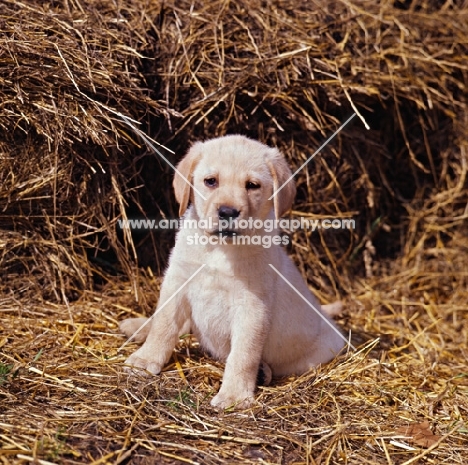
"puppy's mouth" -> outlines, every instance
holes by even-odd
[[[223,237],[226,237],[231,238],[236,236],[240,233],[236,232],[238,231],[225,229],[223,230],[215,230],[211,232],[211,236],[212,235]]]

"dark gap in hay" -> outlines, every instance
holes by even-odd
[[[361,231],[371,231],[373,221],[381,219],[381,226],[386,224],[386,228],[379,227],[372,235],[372,240],[376,250],[376,258],[396,258],[401,252],[402,240],[405,236],[408,225],[408,205],[414,205],[422,199],[428,197],[444,185],[444,178],[440,174],[451,177],[455,175],[451,168],[443,169],[445,162],[441,155],[447,152],[454,144],[449,135],[453,132],[451,120],[442,112],[434,110],[422,114],[412,102],[403,102],[401,111],[409,144],[414,154],[416,162],[411,161],[402,131],[396,122],[396,111],[392,102],[384,108],[374,104],[373,112],[364,111],[363,115],[371,126],[371,133],[367,132],[355,135],[355,139],[347,141],[353,148],[354,156],[352,162],[356,163],[369,186],[362,185],[356,192],[351,192],[355,198],[354,209],[361,210]],[[355,142],[362,138],[366,139],[364,147]],[[356,190],[356,183],[351,180],[351,189]],[[430,121],[436,122],[429,130]],[[364,204],[367,210],[362,216]],[[426,149],[430,147],[430,154]]]
[[[135,219],[146,219],[158,221],[165,219],[169,220],[178,218],[178,207],[175,203],[172,188],[173,170],[160,156],[147,149],[134,163],[138,176],[135,180],[128,183],[129,190],[133,190],[133,198],[129,200],[126,212],[128,218]],[[132,235],[137,253],[138,266],[151,268],[158,274],[162,274],[166,266],[169,252],[173,245],[176,230],[171,229],[132,230]],[[155,118],[142,128],[148,134],[156,133],[155,140],[160,140],[161,136],[165,134],[164,141],[167,137],[167,128],[164,128],[164,120]],[[159,147],[165,157],[173,164],[178,163],[173,154]],[[122,238],[122,231],[118,229],[118,235]]]
[[[463,0],[456,0],[447,2],[446,0],[394,0],[393,6],[397,9],[401,9],[407,11],[415,12],[419,12],[423,11],[429,13],[437,12],[441,9],[454,9],[463,5]]]

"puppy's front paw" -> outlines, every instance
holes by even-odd
[[[119,326],[120,331],[126,336],[131,339],[138,343],[141,343],[145,341],[149,332],[150,325],[147,318],[130,318],[121,322]]]
[[[134,374],[138,371],[135,369],[142,369],[137,372],[144,375],[152,374],[156,375],[160,373],[163,367],[163,365],[148,354],[144,346],[139,349],[128,358],[125,363],[125,371],[130,374]],[[142,370],[146,370],[146,372]]]
[[[233,407],[237,409],[246,409],[250,407],[254,402],[254,397],[253,392],[230,392],[221,388],[220,392],[211,400],[210,404],[214,407],[221,410],[229,407]]]

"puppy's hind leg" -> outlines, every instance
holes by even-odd
[[[148,318],[130,318],[121,322],[119,326],[120,331],[126,336],[134,341],[138,343],[143,343],[146,339],[150,330],[151,326],[151,322],[148,322]],[[146,324],[143,328],[142,326],[146,323]]]

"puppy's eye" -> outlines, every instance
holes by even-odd
[[[260,184],[259,184],[255,182],[250,181],[246,182],[246,189],[248,190],[252,190],[259,189],[261,187]]]
[[[204,181],[205,185],[212,188],[217,187],[217,182],[216,178],[206,178]]]

